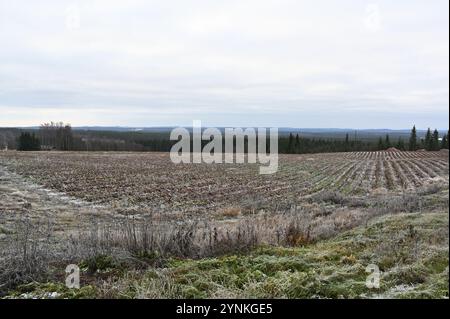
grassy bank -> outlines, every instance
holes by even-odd
[[[449,298],[449,212],[429,213],[405,213],[379,217],[362,226],[339,235],[332,239],[301,247],[289,248],[263,247],[243,255],[234,255],[196,260],[182,259],[169,259],[157,267],[129,268],[125,262],[104,255],[81,263],[81,290],[70,290],[64,287],[64,276],[59,282],[41,283],[32,283],[19,287],[10,293],[8,297],[37,298],[240,298],[426,298]],[[381,273],[380,289],[367,289],[366,284],[366,267],[370,264],[378,265]],[[151,260],[152,256],[139,256],[135,258],[147,261]]]

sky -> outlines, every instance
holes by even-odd
[[[241,126],[323,128],[382,128],[401,129],[410,127],[447,129],[449,125],[449,2],[445,0],[398,0],[394,1],[332,0],[303,1],[299,0],[126,0],[48,1],[0,0],[0,126],[30,126],[51,121],[63,121],[76,126],[165,126],[192,125],[192,120],[201,120],[204,126]]]

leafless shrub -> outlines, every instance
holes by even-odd
[[[339,192],[335,191],[326,191],[315,194],[311,199],[312,201],[318,203],[329,203],[348,207],[352,208],[363,207],[367,207],[368,203],[367,198],[363,198],[355,196],[346,196]]]
[[[88,260],[95,260],[96,256],[112,256],[113,260],[125,261],[128,267],[136,268],[162,265],[168,257],[199,258],[246,252],[260,245],[278,245],[295,246],[306,245],[324,239],[330,238],[341,232],[355,227],[364,223],[374,216],[393,213],[421,211],[424,204],[424,197],[412,192],[394,196],[379,196],[372,198],[366,198],[365,202],[337,193],[323,193],[312,200],[295,205],[290,205],[289,209],[251,215],[240,214],[238,219],[228,220],[213,220],[187,219],[183,221],[166,219],[161,216],[128,214],[101,220],[94,216],[88,228],[58,239],[54,235],[54,230],[51,222],[24,217],[16,226],[7,249],[0,249],[0,295],[15,285],[35,280],[41,280],[49,276],[49,269],[56,263],[77,263]],[[332,205],[323,205],[322,202],[339,203],[340,207]]]
[[[346,202],[346,206],[354,208],[361,207],[368,207],[369,204],[368,204],[367,200],[363,198],[353,197],[349,197]]]
[[[312,200],[316,202],[330,202],[334,204],[338,204],[340,205],[345,203],[345,199],[344,196],[340,193],[336,191],[324,191],[316,194],[312,197]]]
[[[170,256],[196,258],[219,255],[254,248],[259,242],[260,234],[264,233],[257,225],[245,220],[232,227],[220,227],[211,222],[185,221],[187,222],[157,223],[151,220],[128,219],[85,232],[79,232],[78,237],[78,242],[83,242],[83,246],[91,247],[90,250],[100,253],[120,249],[127,251],[134,255],[147,256],[152,256],[156,258],[164,258]]]
[[[233,218],[237,217],[242,214],[241,213],[242,210],[238,207],[230,207],[226,208],[221,211],[221,215],[225,217],[228,217]]]
[[[219,228],[213,225],[202,230],[202,235],[201,236],[204,240],[200,247],[201,255],[206,256],[214,256],[237,252],[244,252],[256,247],[262,240],[260,225],[255,224],[246,220],[233,227],[225,228]]]
[[[400,196],[385,196],[377,199],[372,203],[370,213],[374,216],[386,214],[390,214],[402,212],[412,212],[421,211],[423,206],[423,199],[416,194],[410,193],[406,193]]]
[[[432,182],[423,186],[417,190],[417,194],[420,195],[429,195],[438,193],[443,190],[443,189],[448,188],[448,184],[446,184],[440,180],[436,178],[436,182]]]
[[[33,221],[28,217],[24,215],[23,219],[16,222],[11,240],[4,249],[0,249],[0,295],[10,287],[21,283],[30,281],[38,278],[42,278],[46,275],[49,261],[54,258],[52,230],[52,225],[51,221]]]
[[[285,241],[287,245],[292,246],[300,246],[305,245],[310,243],[311,239],[310,235],[311,233],[311,225],[305,226],[307,225],[300,224],[295,220],[293,220],[290,224],[286,230],[285,235]]]

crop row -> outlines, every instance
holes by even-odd
[[[422,186],[437,178],[448,181],[448,153],[440,152],[363,152],[307,155],[280,155],[279,172],[272,175],[258,175],[258,164],[172,164],[168,154],[160,153],[60,153],[56,152],[42,153],[25,153],[7,152],[0,155],[0,164],[48,188],[88,201],[120,207],[136,207],[140,209],[160,209],[170,212],[209,212],[232,206],[255,208],[269,208],[298,201],[313,194],[324,191],[338,191],[345,194],[354,195],[370,194],[382,189],[391,192],[400,192]]]

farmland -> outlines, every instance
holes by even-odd
[[[3,165],[43,186],[89,202],[127,207],[132,206],[141,211],[156,209],[169,212],[192,213],[202,214],[230,206],[249,207],[253,205],[268,207],[272,210],[284,205],[290,205],[324,191],[337,191],[343,194],[355,196],[369,196],[378,192],[395,194],[416,189],[446,178],[448,174],[448,155],[442,152],[361,152],[361,153],[282,156],[279,172],[272,176],[258,175],[257,165],[208,165],[172,164],[167,153],[96,153],[92,154],[76,153],[34,153],[24,154],[10,153],[2,157]]]
[[[172,164],[168,153],[10,152],[0,152],[0,244],[3,248],[0,263],[3,270],[3,294],[22,296],[55,292],[60,296],[83,297],[83,293],[91,297],[187,297],[344,297],[409,296],[448,297],[448,185],[449,163],[448,152],[365,152],[295,155],[280,155],[279,171],[272,175],[258,175],[258,164]],[[76,296],[61,286],[55,278],[61,275],[61,267],[56,260],[62,263],[74,262],[83,265],[88,280]],[[379,264],[386,274],[386,286],[375,294],[363,289],[364,267],[370,262]],[[9,265],[28,264],[46,269],[52,263],[53,273],[37,276],[31,269],[22,269],[20,277]],[[324,276],[331,280],[327,289],[322,286]],[[226,286],[219,276],[233,277]],[[306,280],[311,280],[311,289],[306,289]],[[409,266],[412,273],[411,278],[405,275]]]

